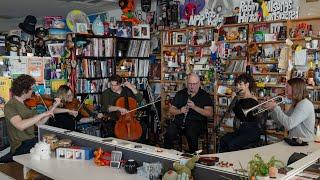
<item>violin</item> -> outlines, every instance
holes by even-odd
[[[54,101],[55,100],[48,95],[44,95],[40,96],[33,94],[31,97],[31,98],[25,100],[24,103],[24,104],[30,108],[31,108],[35,107],[39,105],[43,105],[47,107],[51,107],[53,105]]]
[[[137,102],[134,98],[130,97],[128,97],[126,92],[125,97],[120,97],[116,102],[115,106],[125,108],[129,111],[131,112],[121,115],[119,115],[119,118],[115,126],[115,134],[117,138],[134,141],[139,139],[141,137],[142,133],[142,128],[139,122],[136,118],[135,115],[135,111],[137,108]],[[132,111],[129,110],[134,110]]]
[[[90,117],[90,115],[91,115],[89,111],[93,111],[94,109],[93,105],[90,106],[82,104],[77,98],[75,98],[70,102],[65,102],[64,104],[64,108],[71,110],[73,110],[77,111],[84,117]]]

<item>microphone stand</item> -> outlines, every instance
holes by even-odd
[[[239,93],[243,90],[240,90],[236,92],[236,96],[233,99],[228,107],[226,112],[222,114],[220,120],[217,125],[216,127],[215,125],[214,132],[215,133],[217,137],[219,137],[219,133],[221,125],[222,122],[225,117],[226,114],[230,114],[231,111],[239,99],[238,97]],[[219,148],[220,144],[217,145],[219,145],[217,149],[219,150]]]

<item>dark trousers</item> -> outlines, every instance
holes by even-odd
[[[55,117],[49,119],[48,125],[64,129],[68,130],[75,131],[76,121],[74,117],[68,113],[58,113],[60,114],[55,114]]]
[[[185,135],[188,143],[189,151],[191,153],[193,153],[198,150],[198,139],[201,134],[202,129],[202,125],[200,122],[194,121],[190,121],[188,122],[187,123],[185,129],[181,129],[181,126],[176,124],[177,123],[172,123],[167,127],[165,136],[164,141],[164,147],[168,149],[172,149],[174,147],[174,143],[178,138],[179,136],[177,135]]]
[[[30,153],[31,148],[33,148],[38,141],[38,139],[36,138],[32,138],[34,139],[30,139],[28,140],[22,141],[21,145],[15,150],[15,153],[13,153],[13,156],[19,155],[26,154]]]
[[[259,141],[261,133],[261,129],[258,125],[257,123],[243,123],[237,131],[232,133],[228,133],[222,137],[221,137],[220,141],[220,145],[219,152],[224,152],[235,151],[240,150],[249,145],[255,142]]]

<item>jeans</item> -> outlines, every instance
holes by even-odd
[[[22,141],[21,145],[16,149],[15,153],[13,153],[13,156],[18,155],[26,154],[30,153],[31,148],[33,148],[38,141],[38,139],[36,138],[32,138],[34,139],[30,139],[28,140]]]
[[[186,123],[186,126],[184,130],[181,129],[177,124],[173,123],[172,123],[167,127],[165,136],[164,141],[164,147],[168,149],[172,149],[174,145],[174,141],[178,139],[179,136],[177,135],[185,135],[188,143],[189,151],[191,153],[193,153],[198,150],[198,139],[201,134],[202,130],[202,124],[197,121],[190,121]]]
[[[224,152],[235,151],[240,150],[249,145],[258,141],[259,141],[261,133],[261,129],[258,124],[259,123],[253,123],[249,122],[251,123],[245,123],[241,124],[239,130],[235,132],[231,133],[228,133],[222,137],[221,137],[220,141],[220,145],[219,152]]]

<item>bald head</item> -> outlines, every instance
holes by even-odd
[[[195,94],[197,93],[200,87],[200,79],[198,75],[194,73],[190,73],[192,74],[189,74],[187,80],[187,84],[188,92],[194,95]]]
[[[191,79],[191,81],[200,81],[200,80],[199,76],[195,73],[192,73],[188,75],[188,83]]]

